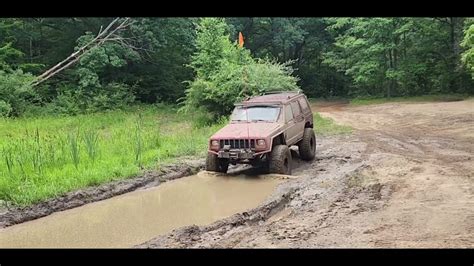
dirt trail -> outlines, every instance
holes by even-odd
[[[222,217],[234,212],[238,213],[208,225],[183,227],[140,244],[137,248],[179,247],[362,247],[474,247],[474,99],[457,102],[420,103],[397,103],[352,107],[343,102],[322,103],[314,104],[313,109],[324,116],[333,118],[337,123],[350,125],[355,129],[353,134],[327,137],[317,135],[317,158],[311,163],[299,161],[297,152],[293,151],[293,176],[277,186],[275,190],[258,207],[244,211],[235,209],[225,213]],[[0,212],[0,227],[3,232],[20,230],[29,223],[14,225],[45,216],[49,217],[30,223],[55,222],[51,213],[70,209],[71,214],[106,203],[89,203],[115,197],[107,202],[120,202],[122,198],[133,197],[133,193],[117,196],[134,190],[156,186],[166,181],[195,173],[203,164],[202,160],[184,160],[181,165],[165,167],[162,172],[150,172],[138,177],[80,190],[25,208],[13,208]],[[129,232],[122,246],[143,241],[150,236],[160,233],[153,226],[140,234]],[[250,177],[261,174],[258,169],[238,166],[231,168],[228,178],[243,175]],[[211,207],[196,206],[195,213],[214,211]],[[236,193],[232,198],[247,197],[244,193]],[[11,234],[13,241],[21,240],[15,234]],[[232,193],[221,194],[232,197]],[[127,207],[121,203],[119,209]],[[244,208],[252,208],[253,203]],[[78,230],[68,230],[72,234]],[[91,243],[81,243],[86,247]],[[10,236],[2,234],[5,239]]]
[[[352,107],[341,104],[312,107],[324,116],[333,118],[337,123],[350,125],[357,130],[350,136],[318,137],[317,158],[311,165],[295,160],[295,174],[298,178],[289,180],[280,186],[273,196],[274,200],[282,196],[287,200],[270,205],[263,205],[246,213],[237,214],[229,218],[207,226],[194,226],[178,229],[167,235],[158,237],[138,246],[142,248],[159,247],[467,247],[474,248],[474,191],[473,187],[474,167],[474,99],[458,102],[424,103],[394,103],[368,106]]]

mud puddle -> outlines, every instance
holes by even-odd
[[[110,248],[129,247],[143,242],[154,237],[167,233],[177,228],[189,225],[205,225],[239,212],[250,209],[262,203],[284,179],[282,176],[265,175],[259,176],[231,175],[218,175],[206,172],[201,172],[196,175],[183,178],[165,183],[157,187],[131,192],[123,195],[53,214],[43,218],[9,227],[0,230],[0,248],[17,247],[23,248],[34,247],[46,248],[55,247],[68,248],[83,247],[92,248],[97,247]]]

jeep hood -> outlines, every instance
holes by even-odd
[[[231,123],[227,125],[214,134],[210,139],[243,139],[248,138],[252,139],[259,138],[266,138],[270,137],[273,133],[282,127],[282,125],[277,123],[267,123],[263,122],[251,123],[247,123]]]

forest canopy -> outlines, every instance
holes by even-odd
[[[258,18],[131,18],[108,39],[90,49],[68,67],[38,84],[34,83],[40,75],[89,43],[117,18],[0,18],[0,116],[10,117],[43,114],[75,114],[122,108],[132,104],[181,103],[184,109],[199,106],[219,115],[228,113],[230,104],[244,95],[260,93],[269,89],[286,90],[301,88],[309,97],[385,97],[456,93],[474,94],[474,26],[472,18],[450,17],[424,18]],[[244,36],[243,48],[238,45],[239,32]]]

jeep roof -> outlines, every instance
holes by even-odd
[[[303,95],[305,95],[298,91],[290,91],[288,92],[269,92],[265,95],[248,98],[239,104],[236,105],[250,104],[267,103],[280,104],[284,104],[295,98],[296,96]]]

